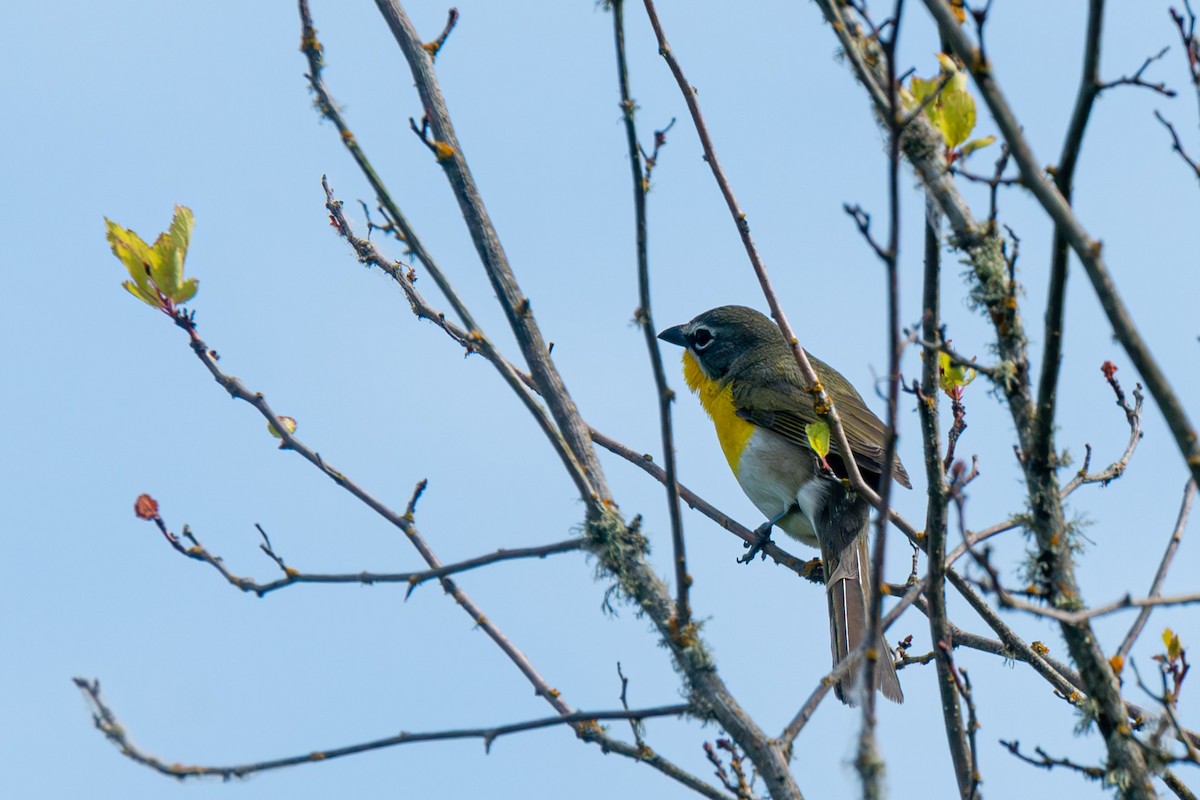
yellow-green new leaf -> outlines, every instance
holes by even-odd
[[[953,362],[948,353],[944,352],[938,352],[939,382],[942,389],[951,399],[961,399],[964,388],[972,382],[977,375],[977,371],[971,367]]]
[[[949,148],[954,149],[966,141],[975,127],[976,117],[975,102],[969,91],[967,76],[948,55],[938,53],[937,57],[944,72],[953,75],[934,104],[939,107],[939,116],[934,121]]]
[[[115,256],[124,264],[132,280],[123,283],[124,288],[136,297],[149,305],[170,312],[174,305],[185,303],[196,295],[198,288],[197,279],[183,279],[183,268],[194,220],[192,212],[187,207],[177,206],[168,231],[159,235],[151,247],[134,232],[106,218],[107,239]]]
[[[965,158],[975,151],[988,146],[995,142],[996,138],[993,134],[989,136],[975,139],[967,142],[963,145],[959,152],[960,157]]]
[[[135,233],[106,218],[106,237],[114,254],[125,266],[132,280],[121,284],[132,294],[153,307],[160,307],[161,303],[150,279],[161,257]]]
[[[194,222],[193,213],[186,207],[177,205],[168,231],[159,235],[152,248],[159,256],[157,269],[152,270],[152,275],[159,291],[174,303],[182,303],[194,296],[199,284],[194,280],[184,281],[183,276],[184,263]]]
[[[1172,662],[1177,660],[1182,656],[1183,648],[1180,638],[1172,629],[1166,628],[1163,632],[1163,640],[1166,647],[1167,660]]]
[[[297,423],[295,419],[288,416],[277,417],[286,431],[290,434],[295,432],[297,428]],[[282,439],[283,437],[273,423],[268,423],[268,430],[271,436],[275,438]]]
[[[810,446],[813,450],[821,459],[825,459],[830,451],[830,430],[828,424],[823,420],[817,420],[806,425],[805,431]]]

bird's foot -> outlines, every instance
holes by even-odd
[[[774,525],[777,520],[772,519],[765,522],[753,531],[754,538],[754,542],[746,542],[744,546],[748,548],[748,552],[737,559],[738,563],[744,564],[748,564],[753,561],[755,557],[761,553],[762,559],[766,558],[765,546],[771,542],[771,532]]]
[[[824,566],[821,558],[818,557],[804,563],[800,571],[800,575],[811,582],[825,584]]]

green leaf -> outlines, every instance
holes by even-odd
[[[907,90],[911,97],[911,101],[906,101],[905,105],[912,109],[918,107],[931,94],[936,91],[941,82],[939,78],[925,79],[913,76],[910,82],[909,90]],[[902,97],[905,92],[902,89]]]
[[[808,441],[814,452],[823,460],[830,452],[830,430],[828,424],[823,420],[818,420],[807,424],[805,430]]]
[[[160,307],[160,303],[157,297],[148,293],[141,287],[131,281],[124,281],[121,285],[135,297],[152,306],[156,307]]]
[[[160,302],[151,282],[150,276],[158,266],[160,256],[154,251],[135,233],[106,218],[107,238],[113,253],[125,266],[132,280],[123,284],[134,296],[155,307],[160,307]]]
[[[194,218],[190,209],[176,205],[172,221],[167,232],[160,234],[152,248],[159,256],[158,269],[151,272],[159,291],[174,303],[183,303],[183,268],[192,228],[194,224]],[[189,296],[196,294],[194,287]]]
[[[995,142],[996,138],[993,134],[985,137],[974,139],[965,143],[959,151],[960,158],[965,158],[975,151],[988,146]]]
[[[198,280],[183,278],[183,269],[194,221],[191,209],[177,205],[168,231],[159,235],[152,246],[147,245],[137,234],[106,218],[107,238],[114,254],[125,266],[132,280],[122,284],[133,295],[147,304],[168,312],[176,305],[184,303],[194,297],[198,289]]]
[[[1163,640],[1166,647],[1166,652],[1168,661],[1174,662],[1182,656],[1183,652],[1183,647],[1179,637],[1170,627],[1163,630]]]
[[[914,76],[910,81],[908,89],[901,89],[901,100],[909,110],[917,108],[933,94],[937,93],[936,97],[925,106],[925,113],[934,127],[940,132],[948,150],[953,150],[966,141],[975,126],[976,118],[975,102],[969,91],[967,76],[949,56],[939,53],[937,57],[942,69],[938,76],[927,79]],[[990,142],[981,139],[971,150],[977,149]]]
[[[942,389],[951,399],[962,399],[963,389],[973,381],[977,375],[977,371],[973,368],[952,362],[948,352],[938,352],[939,383]]]
[[[940,120],[935,123],[943,135],[948,147],[952,149],[966,141],[975,127],[976,117],[975,102],[969,91],[967,76],[948,55],[937,54],[944,73],[953,75],[935,102],[940,108]]]
[[[278,419],[289,434],[294,433],[298,427],[295,419],[287,416],[279,416]],[[282,436],[273,423],[268,423],[267,427],[269,432],[272,437],[282,439]]]

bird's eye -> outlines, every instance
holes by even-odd
[[[696,351],[701,351],[707,348],[712,342],[714,337],[709,329],[705,328],[698,328],[692,333],[691,341],[693,346]]]

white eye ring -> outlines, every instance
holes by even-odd
[[[713,343],[714,337],[709,329],[701,327],[694,330],[691,337],[693,348],[698,352],[705,350]]]

